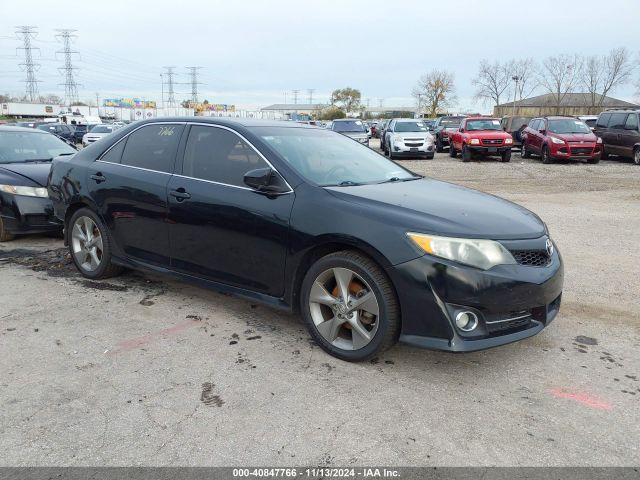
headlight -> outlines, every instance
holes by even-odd
[[[400,136],[394,136],[393,139],[394,143],[401,143],[403,142],[403,138]]]
[[[511,144],[513,143],[513,139],[511,138],[506,138],[505,140],[505,144]]]
[[[551,141],[556,144],[565,144],[565,141],[555,137],[551,137]]]
[[[472,138],[471,140],[470,138],[470,144],[474,145],[478,145],[480,142],[480,140],[476,138]]]
[[[0,184],[0,190],[10,194],[25,196],[46,198],[48,197],[48,193],[46,188],[38,187],[18,186],[10,185],[4,185]]]
[[[470,239],[442,237],[416,233],[408,232],[407,235],[420,249],[429,254],[486,270],[491,268],[496,265],[509,264],[516,264],[515,260],[509,251],[499,243],[491,240],[481,239]]]
[[[603,143],[602,138],[598,137],[596,143],[601,144]]]

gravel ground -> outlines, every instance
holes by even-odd
[[[298,318],[242,300],[154,276],[131,273],[103,282],[89,282],[76,275],[59,240],[32,236],[0,245],[0,430],[0,465],[456,465],[509,466],[638,465],[640,441],[640,301],[640,254],[633,241],[640,233],[640,168],[628,162],[604,161],[597,165],[574,164],[546,165],[514,155],[509,165],[490,160],[465,164],[440,154],[432,161],[402,161],[411,170],[506,197],[531,209],[545,219],[566,263],[566,282],[560,314],[551,326],[535,338],[488,351],[457,355],[398,346],[371,362],[351,365],[328,356],[311,343]]]

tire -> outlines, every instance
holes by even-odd
[[[553,159],[551,158],[549,154],[548,147],[543,145],[541,155],[543,164],[549,164],[553,163]]]
[[[523,142],[521,146],[521,154],[522,158],[529,158],[531,157],[531,153],[529,151],[526,147],[526,144]]]
[[[451,143],[449,149],[449,156],[452,158],[456,158],[457,156],[457,152],[453,145],[453,143]]]
[[[314,263],[307,272],[301,286],[300,301],[301,314],[309,333],[322,349],[331,355],[346,361],[363,361],[378,355],[395,344],[399,336],[401,323],[398,302],[393,286],[384,272],[374,261],[358,252],[350,250],[344,250],[324,256]],[[349,302],[358,298],[352,295],[354,282],[365,292],[373,294],[377,314],[373,323],[364,324],[361,320],[373,318],[366,309],[357,310],[354,321],[372,337],[368,340],[361,340],[366,337],[356,336],[349,320],[338,320],[337,307],[331,308],[325,304],[312,301],[312,288],[330,296],[321,295],[323,301],[329,299],[331,304],[340,290],[336,283],[335,269],[354,274],[352,278],[347,287]],[[316,324],[329,325],[329,332],[321,333]],[[329,322],[342,322],[337,329],[332,329]],[[324,278],[333,279],[335,287],[330,290],[332,283],[324,283]],[[330,285],[323,290],[317,290],[318,285]],[[325,335],[332,337],[335,331],[335,340],[330,341]],[[362,346],[355,348],[364,341],[369,341]],[[373,305],[373,299],[364,303]]]
[[[5,228],[4,222],[3,221],[1,217],[0,218],[0,242],[5,242],[13,240],[15,237],[14,235],[8,232]]]
[[[633,158],[634,162],[636,165],[640,165],[640,147],[636,147],[634,150],[633,154]]]
[[[392,148],[390,142],[388,146],[387,144],[387,148],[389,159],[393,160],[395,158],[393,154]]]
[[[507,150],[508,151],[504,151],[501,155],[501,162],[505,163],[510,162],[511,158],[511,151]]]
[[[609,154],[605,151],[604,145],[603,145],[601,154],[600,158],[604,160],[607,160],[609,158]]]
[[[94,212],[87,208],[81,208],[74,213],[69,220],[67,226],[69,250],[72,260],[81,274],[87,278],[94,279],[106,279],[120,274],[123,269],[119,266],[112,263],[112,246],[113,242],[109,232],[100,219]],[[77,247],[91,243],[86,240],[86,234],[84,242],[80,237],[76,236],[76,224],[84,226],[85,233],[89,229],[85,227],[88,225],[87,218],[91,220],[95,228],[91,228],[91,239],[100,237],[102,248],[99,247],[99,243],[95,243],[93,248],[86,249]],[[99,261],[94,261],[94,256],[84,252],[88,252],[94,248]],[[79,259],[84,256],[85,261],[82,264]],[[79,227],[81,232],[83,227]]]
[[[445,152],[444,151],[444,146],[440,137],[436,137],[436,152],[441,153]]]
[[[461,156],[463,162],[470,162],[471,160],[471,152],[466,145],[463,145],[462,150]]]
[[[592,164],[598,164],[600,160],[600,156],[594,156],[596,157],[587,160],[587,163]]]

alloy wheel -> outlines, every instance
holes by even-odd
[[[72,251],[77,264],[79,267],[88,272],[92,272],[98,269],[102,261],[103,253],[103,240],[99,229],[94,220],[87,216],[81,216],[76,219],[71,234],[71,239]]]
[[[640,148],[636,148],[636,149],[634,152],[634,162],[636,165],[640,165]]]
[[[338,348],[345,350],[358,350],[369,344],[373,339],[378,329],[379,323],[379,306],[375,294],[368,284],[362,277],[352,270],[345,268],[336,267],[324,271],[317,277],[312,286],[309,295],[309,303],[310,313],[316,329],[325,340]]]

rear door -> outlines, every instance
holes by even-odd
[[[169,199],[169,227],[172,269],[184,273],[274,296],[282,296],[284,289],[284,276],[290,215],[294,199],[294,192],[278,195],[266,195],[247,187],[242,179],[249,170],[271,167],[269,163],[246,139],[228,127],[209,125],[191,125],[178,174],[171,179],[168,187]]]
[[[621,154],[627,157],[632,157],[633,155],[634,146],[640,142],[639,124],[638,119],[638,114],[634,113],[630,113],[627,117],[624,129],[621,133],[621,140],[620,144]]]
[[[167,221],[167,186],[174,170],[176,153],[184,125],[179,123],[153,123],[141,127],[117,143],[92,165],[88,172],[87,184],[89,188],[89,194],[96,204],[99,214],[110,229],[118,250],[128,258],[160,266],[168,266],[170,262],[169,245],[169,235]]]
[[[627,113],[619,113],[615,112],[611,114],[607,131],[607,152],[616,155],[625,155],[622,145],[622,135],[626,132],[624,130],[628,115]]]

